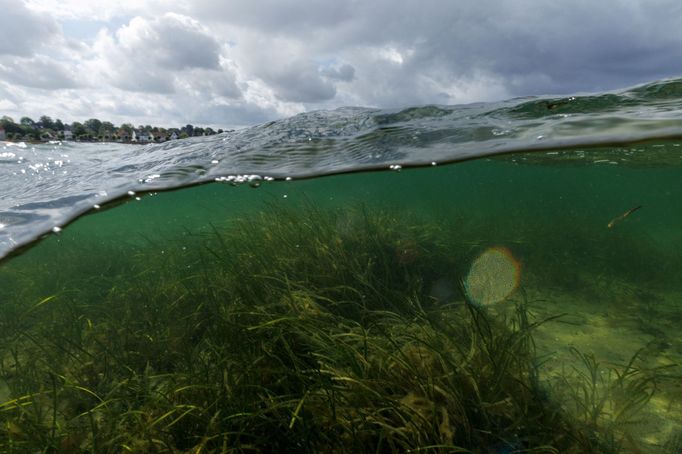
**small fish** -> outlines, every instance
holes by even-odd
[[[633,213],[643,207],[639,205],[628,210],[622,214],[614,218],[608,223],[607,227],[610,229]]]

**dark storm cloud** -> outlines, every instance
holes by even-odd
[[[323,78],[316,65],[308,62],[293,62],[282,65],[278,65],[260,73],[261,78],[266,81],[274,91],[277,98],[284,101],[293,102],[312,103],[331,99],[336,95],[336,90],[333,84]]]
[[[449,103],[474,100],[459,88],[484,75],[499,85],[490,92],[511,96],[611,89],[682,73],[682,5],[678,0],[630,1],[623,0],[556,2],[529,0],[506,2],[498,0],[455,1],[443,0],[401,1],[388,0],[323,2],[312,0],[272,0],[263,5],[242,0],[221,4],[207,0],[200,0],[194,5],[197,16],[207,23],[229,24],[236,29],[245,29],[267,44],[267,37],[286,38],[299,44],[305,52],[297,58],[316,60],[331,56],[347,62],[354,70],[350,90],[366,102],[387,105],[402,104],[406,97],[413,101]],[[295,77],[287,71],[278,77],[269,76],[265,60],[260,65],[252,64],[253,73],[271,84],[282,100],[327,101],[335,85],[314,79],[308,70],[307,76]],[[377,58],[381,49],[395,49],[400,61]],[[310,80],[314,81],[309,97],[302,90]],[[320,73],[328,78],[333,74],[321,68]]]
[[[196,123],[207,124],[214,124],[218,123],[227,128],[233,128],[263,123],[279,116],[275,110],[266,107],[262,107],[251,103],[240,102],[233,104],[204,105],[200,108],[196,107],[192,110],[190,118],[193,118]],[[182,114],[186,115],[187,111]]]
[[[682,70],[682,35],[669,32],[682,27],[682,4],[673,1],[641,2],[612,1],[602,2],[579,1],[568,3],[542,2],[499,2],[485,1],[480,4],[487,8],[487,14],[476,14],[480,21],[468,21],[456,30],[443,27],[427,39],[416,43],[415,64],[420,66],[438,61],[448,62],[452,71],[462,73],[468,68],[483,69],[504,78],[511,93],[517,95],[553,91],[599,90],[646,81],[655,78],[679,74]],[[545,84],[537,87],[538,75],[544,75]]]
[[[348,64],[344,64],[337,67],[333,67],[323,68],[320,72],[321,75],[330,79],[348,82],[352,81],[355,75],[355,71],[354,67]]]
[[[299,34],[320,29],[334,28],[345,21],[354,17],[355,1],[290,0],[261,0],[257,2],[250,0],[232,0],[228,2],[218,2],[211,0],[200,0],[193,2],[192,7],[197,16],[208,21],[214,20],[231,22],[247,27],[258,29],[265,32],[269,31],[274,34],[287,33]]]
[[[23,2],[15,0],[0,0],[0,55],[30,56],[37,48],[59,32],[59,28],[51,18],[36,13],[27,9]]]

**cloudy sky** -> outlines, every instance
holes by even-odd
[[[678,0],[574,0],[568,1],[522,0],[131,0],[105,1],[69,0],[0,0],[0,115],[39,117],[44,114],[70,122],[94,117],[108,121],[173,126],[187,123],[227,127],[258,123],[304,111],[349,105],[391,107],[433,103],[454,104],[497,100],[518,96],[603,91],[682,74],[682,3]]]

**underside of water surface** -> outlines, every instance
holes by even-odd
[[[623,164],[628,150],[600,150],[518,154],[400,171],[366,172],[302,180],[264,182],[257,188],[214,183],[167,192],[141,194],[125,203],[82,218],[0,266],[0,450],[4,452],[392,452],[412,449],[439,452],[681,452],[682,438],[682,199],[680,166]],[[664,144],[668,160],[681,160],[672,143]]]

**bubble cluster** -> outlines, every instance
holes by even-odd
[[[268,176],[263,176],[255,174],[246,174],[242,175],[232,175],[217,177],[213,181],[220,182],[224,182],[236,186],[246,183],[255,188],[259,187],[263,181],[274,181],[274,177]]]

